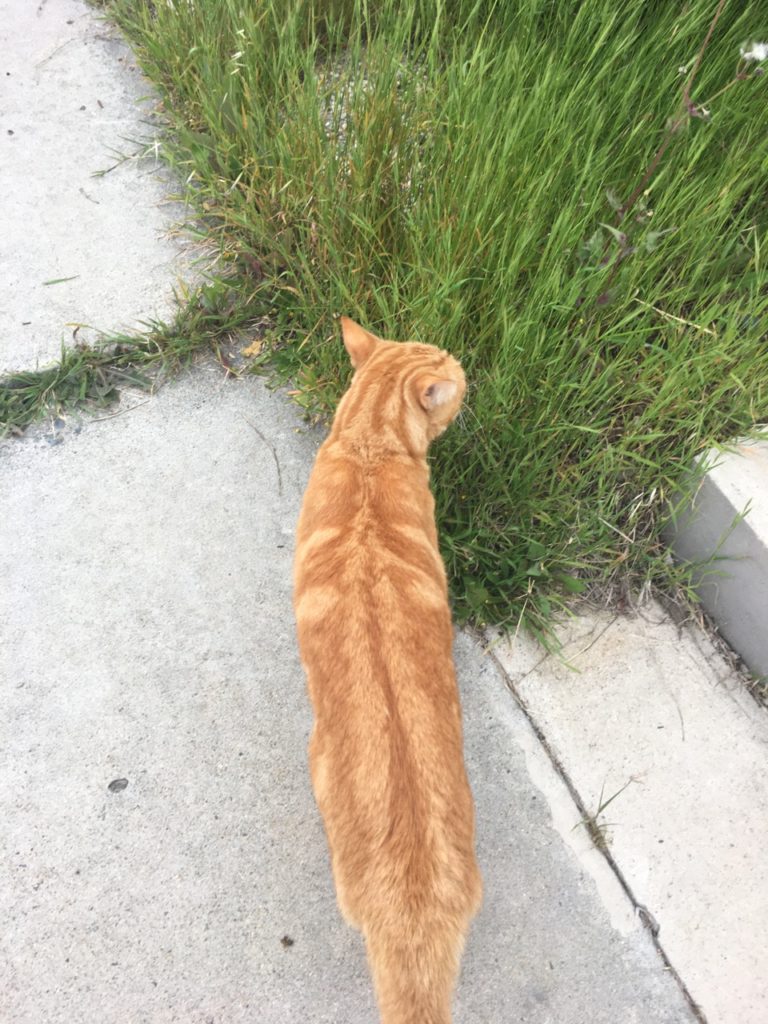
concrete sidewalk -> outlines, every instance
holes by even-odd
[[[0,503],[4,702],[0,778],[3,853],[0,1018],[17,1024],[117,1022],[374,1021],[375,1013],[360,938],[345,927],[336,910],[324,838],[309,786],[305,753],[311,719],[295,643],[290,594],[293,527],[318,438],[300,432],[296,410],[257,381],[226,383],[216,368],[200,368],[132,412],[88,425],[56,447],[32,438],[5,449]],[[666,972],[649,936],[607,876],[608,908],[583,862],[553,828],[546,789],[558,783],[544,759],[537,766],[545,781],[533,782],[521,742],[529,729],[492,661],[467,637],[458,638],[457,653],[465,710],[467,759],[478,808],[479,853],[486,886],[485,905],[471,933],[457,1004],[458,1022],[669,1023],[693,1019],[675,982]],[[260,438],[247,421],[256,422],[277,456]]]
[[[0,0],[0,181],[2,185],[2,230],[0,234],[0,374],[59,358],[62,341],[71,343],[73,328],[80,323],[105,332],[135,327],[138,321],[171,313],[173,286],[178,275],[189,275],[190,246],[178,237],[166,237],[184,209],[170,201],[162,165],[157,159],[128,159],[156,134],[153,97],[124,42],[80,0]],[[91,340],[96,331],[80,328],[78,341]]]
[[[320,434],[304,429],[295,406],[254,378],[226,381],[218,367],[204,362],[148,400],[128,395],[118,409],[53,430],[46,424],[0,446],[0,680],[4,712],[0,719],[0,1020],[21,1024],[123,1024],[375,1021],[376,1015],[360,937],[345,927],[336,909],[324,836],[308,783],[306,748],[311,716],[296,649],[290,592],[294,524]],[[717,878],[717,856],[707,859],[709,905],[698,906],[696,884],[685,889],[695,927],[674,919],[676,959],[665,962],[667,922],[643,871],[674,889],[678,862],[670,870],[616,837],[611,865],[579,825],[607,766],[636,771],[619,756],[626,720],[654,730],[656,676],[642,668],[658,641],[642,648],[635,670],[640,696],[633,703],[587,671],[569,676],[529,644],[487,650],[463,633],[455,645],[465,713],[466,756],[478,812],[479,850],[486,900],[469,938],[456,1003],[456,1024],[679,1024],[703,1018],[690,1007],[685,986],[718,1024],[758,1024],[765,1006],[765,982],[744,983],[762,944],[760,864],[743,858],[737,868],[758,882],[748,916],[720,915],[717,939],[741,970],[719,974],[720,999],[695,968]],[[112,172],[115,203],[124,177],[144,213],[121,221],[125,252],[137,255],[117,267],[126,303],[116,312],[112,259],[87,264],[92,289],[65,312],[53,302],[45,244],[16,245],[0,305],[20,312],[34,302],[42,332],[24,348],[13,317],[1,326],[0,365],[18,369],[56,353],[65,317],[111,325],[152,312],[141,304],[168,295],[179,265],[160,209],[164,189],[145,176],[146,201],[135,190],[137,166]],[[142,85],[116,56],[125,53],[75,0],[36,7],[51,73],[35,123],[56,120],[44,112],[60,75],[87,91],[113,63],[116,120],[128,135]],[[680,683],[675,698],[712,704],[698,732],[732,727],[718,711],[718,687],[686,687],[690,649],[678,642],[677,657],[663,666]],[[762,719],[745,708],[744,757],[727,777],[730,789],[743,788],[768,747]],[[54,226],[66,208],[57,161],[41,158],[36,172],[50,183],[35,193],[35,216]],[[0,0],[5,45],[25,76],[23,41],[31,15],[24,0]],[[28,158],[17,153],[0,182],[19,226],[31,215],[18,174]],[[619,666],[614,681],[628,683],[626,645],[586,665]],[[95,167],[103,165],[111,140],[99,136],[85,148]],[[654,814],[630,789],[626,814]],[[750,857],[760,855],[759,833],[738,839]],[[79,53],[77,71],[53,58],[69,50]],[[729,1015],[729,985],[748,990]],[[687,811],[670,800],[664,829]],[[601,720],[614,724],[613,746],[602,744]],[[751,803],[749,822],[760,822],[762,790]],[[735,820],[709,822],[713,835],[735,827]],[[656,775],[673,792],[678,775]]]

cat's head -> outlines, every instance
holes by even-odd
[[[388,341],[377,337],[347,317],[341,317],[341,324],[344,343],[355,371],[353,388],[358,391],[365,390],[380,408],[382,416],[398,417],[414,437],[423,434],[426,444],[443,432],[459,412],[466,389],[464,373],[458,361],[448,353],[431,345],[409,342]]]

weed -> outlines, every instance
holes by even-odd
[[[610,804],[633,783],[638,780],[632,776],[621,788],[608,798],[604,800],[604,784],[601,790],[597,808],[593,814],[588,815],[574,826],[574,830],[579,827],[584,827],[596,848],[602,851],[606,850],[610,844],[608,829],[613,826],[608,822],[598,820]]]

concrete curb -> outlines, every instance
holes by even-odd
[[[676,513],[667,535],[673,553],[681,562],[706,563],[695,573],[696,587],[703,604],[728,642],[757,676],[768,677],[768,441],[741,441],[734,450],[725,453],[709,452],[702,459],[702,464],[710,466],[691,501]]]

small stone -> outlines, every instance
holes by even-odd
[[[108,786],[108,790],[113,793],[117,793],[125,790],[128,785],[128,780],[124,778],[119,778],[110,782]]]

